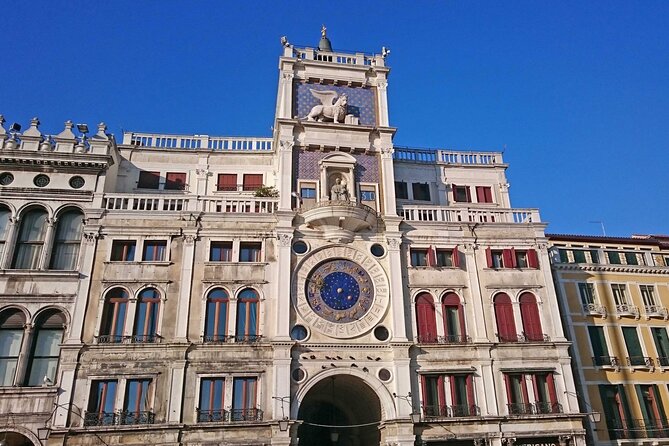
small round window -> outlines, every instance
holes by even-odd
[[[295,382],[299,382],[303,381],[306,377],[306,373],[303,369],[299,368],[292,371],[292,378]]]
[[[385,253],[385,248],[381,245],[377,243],[376,243],[371,246],[370,251],[375,257],[382,257]]]
[[[70,186],[75,189],[79,189],[83,187],[85,183],[85,180],[80,176],[73,176],[69,181]]]
[[[295,242],[292,246],[294,253],[299,254],[303,254],[307,252],[308,250],[308,246],[306,242],[300,240]]]
[[[0,174],[0,185],[1,185],[5,186],[11,184],[14,180],[14,175],[8,172],[3,172],[5,173]]]
[[[380,341],[386,341],[388,340],[390,336],[389,332],[387,328],[383,326],[379,326],[375,328],[374,333],[375,338]]]
[[[378,375],[379,379],[384,382],[388,382],[391,378],[392,376],[391,372],[387,369],[385,368],[383,368],[379,370]]]
[[[35,176],[33,182],[35,186],[40,187],[44,187],[48,185],[50,181],[50,178],[46,175],[42,174],[38,174],[40,175]]]
[[[302,341],[306,339],[308,335],[308,332],[306,328],[302,325],[295,325],[291,330],[291,338],[294,340],[298,341]]]

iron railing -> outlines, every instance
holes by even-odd
[[[562,405],[560,403],[542,402],[534,402],[535,410],[536,414],[554,414],[563,413]]]
[[[509,415],[530,415],[535,413],[533,404],[529,403],[511,403],[507,404]]]
[[[497,336],[500,343],[515,343],[538,342],[550,342],[550,337],[546,334],[541,333],[539,334],[530,334],[524,333],[513,335],[506,335],[497,333]]]
[[[627,358],[627,365],[629,366],[650,368],[654,366],[654,362],[652,358],[643,356],[631,356]]]
[[[480,408],[475,405],[453,405],[449,406],[433,405],[425,405],[423,408],[423,413],[425,418],[452,418],[461,417],[480,416]]]
[[[263,421],[263,411],[256,408],[250,409],[232,409],[230,412],[230,421],[234,422],[237,421]]]
[[[84,415],[84,426],[102,426],[129,425],[152,424],[155,422],[155,414],[150,411],[141,411],[137,412],[129,411],[118,411],[116,412],[86,412]]]
[[[197,423],[218,422],[225,422],[230,420],[230,415],[228,411],[221,409],[209,410],[211,409],[197,409]]]
[[[596,356],[592,358],[594,365],[602,367],[611,367],[618,368],[620,364],[619,360],[617,356]]]
[[[464,335],[448,335],[444,336],[428,335],[419,335],[417,338],[417,343],[422,344],[467,344],[472,342],[470,336]]]
[[[122,335],[100,335],[96,337],[97,344],[119,344],[142,343],[160,343],[162,337],[156,334],[151,335],[132,335],[128,336]]]
[[[607,423],[609,435],[612,439],[618,439],[669,438],[669,423],[658,421],[649,421],[642,419],[616,420],[607,419]]]

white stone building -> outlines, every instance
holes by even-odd
[[[52,139],[39,134],[36,120],[26,132],[0,130],[3,156],[0,160],[0,229],[4,228],[0,304],[0,413],[0,441],[8,444],[305,445],[585,445],[585,437],[550,271],[544,225],[535,209],[511,209],[502,153],[394,148],[388,110],[386,49],[380,55],[334,53],[324,32],[317,48],[296,48],[283,38],[274,132],[272,138],[235,138],[126,132],[118,145],[101,124],[97,134],[85,140],[71,133],[72,124]],[[41,379],[42,349],[51,362]]]

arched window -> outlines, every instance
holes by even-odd
[[[56,383],[56,375],[58,364],[60,349],[66,320],[63,314],[56,310],[50,310],[41,314],[36,321],[32,345],[29,357],[28,374],[27,386],[38,386],[42,385],[46,382]]]
[[[16,244],[16,251],[13,263],[13,268],[18,269],[38,269],[41,256],[44,245],[47,227],[47,212],[42,209],[34,209],[25,213],[21,218],[20,227]]]
[[[416,311],[418,335],[418,343],[437,343],[437,336],[436,321],[434,300],[429,293],[421,293],[416,300]]]
[[[227,338],[227,322],[229,297],[227,292],[221,288],[217,288],[210,291],[207,297],[207,302],[205,326],[204,342],[225,342]]]
[[[2,259],[5,248],[7,236],[8,229],[11,215],[11,211],[5,206],[0,206],[0,259]]]
[[[501,293],[494,297],[494,305],[498,334],[500,342],[517,342],[518,338],[515,326],[515,322],[513,312],[513,308],[510,297],[505,293]]]
[[[258,315],[259,297],[256,291],[252,289],[245,289],[238,295],[236,322],[236,341],[254,341],[258,339]]]
[[[79,251],[83,229],[83,214],[78,210],[70,210],[60,215],[55,233],[54,242],[51,258],[50,268],[57,270],[75,270],[77,266]]]
[[[159,294],[155,288],[146,288],[140,292],[137,307],[133,335],[133,342],[157,342],[157,337],[158,315],[160,302],[160,298]]]
[[[26,322],[24,313],[17,309],[7,309],[0,313],[0,386],[12,386],[15,380],[17,367],[24,333],[24,327]]]
[[[544,337],[537,304],[535,296],[532,293],[526,292],[520,296],[520,306],[523,329],[525,337],[528,341],[543,341]]]
[[[110,290],[105,297],[102,317],[102,321],[98,338],[98,343],[119,343],[123,341],[123,336],[129,299],[128,293],[125,289],[116,287]]]
[[[444,331],[446,342],[453,343],[461,343],[466,341],[466,333],[465,329],[463,309],[458,295],[454,293],[447,293],[442,299],[442,308]]]

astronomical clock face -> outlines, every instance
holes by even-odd
[[[306,282],[306,294],[309,305],[314,312],[325,320],[336,323],[346,323],[358,320],[368,312],[371,307],[374,297],[374,289],[372,281],[367,271],[359,265],[349,260],[339,259],[323,262],[311,271]]]
[[[373,329],[387,311],[389,300],[389,290],[387,276],[377,261],[352,248],[339,246],[322,249],[307,257],[298,265],[293,285],[293,302],[304,323],[319,332],[336,338],[349,338],[361,335]]]

